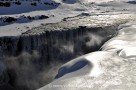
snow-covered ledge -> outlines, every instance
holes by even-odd
[[[58,72],[58,73],[55,80],[51,83],[37,90],[40,90],[87,90],[135,90],[136,86],[136,22],[134,21],[132,21],[125,24],[120,25],[119,28],[120,29],[118,35],[107,42],[102,46],[101,51],[94,52],[86,55],[84,55],[69,62],[63,65]]]

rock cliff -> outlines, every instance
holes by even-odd
[[[56,79],[51,83],[39,89],[40,90],[64,90],[62,89],[69,90],[110,90],[135,90],[136,86],[135,79],[135,65],[136,53],[135,45],[136,39],[135,35],[136,29],[136,22],[134,21],[130,21],[130,22],[120,25],[118,29],[119,29],[117,36],[116,36],[108,41],[101,47],[101,51],[97,51],[92,53],[87,54],[72,60],[65,64],[59,69]]]
[[[55,76],[59,67],[66,62],[81,55],[91,52],[99,50],[102,45],[108,40],[117,35],[118,31],[118,26],[130,20],[134,20],[135,16],[136,15],[130,14],[119,14],[117,15],[113,15],[83,16],[79,16],[65,19],[65,21],[62,21],[58,23],[52,23],[48,24],[35,28],[31,29],[19,36],[10,36],[0,37],[0,59],[4,62],[6,67],[9,74],[10,79],[8,83],[12,84],[12,86],[16,87],[16,85],[20,87],[17,89],[33,90],[42,86],[50,82]],[[48,75],[48,74],[52,74],[53,75]],[[47,75],[47,77],[43,76]]]

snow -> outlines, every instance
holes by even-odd
[[[58,22],[62,20],[63,18],[75,16],[82,13],[84,11],[75,11],[76,8],[82,8],[82,7],[78,5],[80,4],[76,4],[72,5],[63,3],[61,5],[57,6],[44,6],[43,4],[39,4],[36,6],[32,6],[27,2],[23,2],[20,6],[14,5],[10,7],[1,7],[0,10],[0,17],[6,17],[4,16],[17,18],[21,19],[22,16],[32,16],[30,17],[38,16],[42,15],[51,16],[50,18],[41,20],[36,20],[30,21],[20,20],[16,22],[10,23],[4,23],[0,21],[0,36],[18,36],[30,29],[36,27],[41,26],[41,24],[52,23]],[[53,2],[60,3],[60,1],[48,0],[45,1],[48,2]]]
[[[103,72],[98,63],[102,60],[104,60],[112,56],[109,55],[105,57],[105,55],[109,54],[109,52],[95,52],[93,53],[87,54],[75,59],[70,61],[62,66],[59,71],[57,77],[58,78],[62,78],[60,79],[64,78],[68,78],[76,76],[82,76],[84,75],[94,77],[98,77],[102,72],[103,74]]]
[[[37,6],[33,6],[28,3],[23,2],[21,5],[11,5],[11,7],[1,7],[0,10],[0,14],[3,15],[8,15],[17,14],[30,12],[35,11],[40,11],[40,10],[42,11],[45,10],[43,11],[48,10],[53,9],[58,7],[56,6],[46,6],[43,4],[37,4]]]
[[[136,59],[136,47],[125,47],[119,54],[119,56],[126,58],[130,58],[135,57]]]
[[[102,48],[104,49],[102,50],[111,51],[120,51],[119,54],[119,56],[126,58],[128,58],[135,57],[136,55],[136,46],[135,48],[136,42],[136,35],[135,37],[136,31],[136,25],[135,25],[136,23],[134,22],[130,22],[125,24],[124,23],[123,28],[120,30],[118,35],[114,38],[110,40],[106,43],[105,44]],[[125,26],[126,24],[126,27],[124,27]]]
[[[135,81],[136,68],[135,64],[136,64],[135,58],[136,60],[136,32],[135,34],[136,28],[136,23],[135,21],[131,21],[129,22],[119,26],[121,28],[119,31],[118,35],[113,38],[107,42],[102,46],[102,51],[98,51],[84,55],[73,60],[63,65],[58,72],[58,76],[61,75],[51,83],[37,90],[63,90],[63,89],[67,90],[71,89],[69,90],[101,90],[99,89],[106,90],[119,90],[117,89],[124,90],[135,90],[135,83],[132,83],[132,81]],[[76,68],[77,64],[79,64],[79,66],[78,67],[83,65],[84,66],[77,69]],[[84,64],[83,61],[84,61],[88,62]],[[70,71],[67,73],[65,72]],[[131,31],[130,29],[131,27]]]
[[[79,0],[80,2],[87,3],[93,3],[91,2],[99,4],[102,3],[107,2],[105,3],[109,2],[111,2],[115,1],[113,2],[117,1],[118,2],[127,1],[129,0]]]
[[[0,7],[0,18],[3,17],[7,16],[9,17],[20,18],[21,20],[19,20],[12,23],[3,23],[0,19],[0,36],[18,36],[30,29],[36,27],[41,26],[41,24],[52,23],[58,22],[62,20],[64,18],[68,17],[72,17],[80,14],[84,12],[85,13],[89,13],[93,15],[94,14],[101,14],[104,12],[111,11],[111,13],[115,13],[116,14],[121,12],[124,6],[129,6],[124,4],[126,3],[123,3],[119,6],[105,7],[107,8],[97,5],[98,4],[89,4],[89,6],[88,6],[84,3],[89,3],[94,2],[94,0],[68,0],[64,1],[60,0],[42,0],[41,3],[38,3],[37,1],[37,6],[32,6],[31,7],[30,2],[22,2],[22,4],[20,5],[16,5],[12,4],[11,7]],[[31,16],[31,17],[35,16],[39,16],[42,15],[51,16],[50,18],[41,20],[23,20],[21,19],[23,15],[24,16]],[[95,0],[95,2],[96,3],[102,3],[106,2],[107,3],[111,1],[125,1],[123,0]],[[55,3],[55,5],[46,5],[42,4],[45,2],[51,3]],[[134,5],[132,8],[130,5],[130,9],[135,10],[135,9]],[[117,9],[116,13],[114,12],[116,11],[112,10],[113,8]],[[124,0],[126,1],[128,0]],[[52,17],[53,16],[55,17]]]
[[[77,2],[77,0],[62,0],[64,3],[73,4]]]
[[[63,85],[69,85],[67,84],[74,85],[85,85],[89,86],[89,90],[93,90],[104,89],[102,88],[109,90],[110,86],[111,86],[113,90],[115,90],[114,84],[116,85],[115,86],[123,84],[122,88],[127,87],[126,83],[130,80],[127,79],[133,79],[135,73],[136,74],[133,70],[136,70],[135,63],[136,65],[135,61],[131,61],[131,59],[135,59],[136,57],[136,46],[135,48],[136,42],[136,22],[132,21],[119,26],[120,31],[119,31],[118,35],[107,42],[101,47],[102,51],[99,51],[87,54],[73,60],[63,65],[58,72],[58,75],[56,76],[56,80],[53,81],[50,85],[58,84]],[[59,22],[64,18],[76,16],[82,13],[82,12],[87,13],[85,12],[95,16],[91,16],[95,23],[90,24],[92,25],[102,24],[111,24],[113,20],[116,22],[121,18],[129,18],[120,14],[121,13],[135,13],[136,9],[134,5],[131,5],[125,2],[128,2],[128,0],[68,0],[64,1],[60,0],[47,0],[45,1],[50,3],[52,2],[61,3],[54,6],[46,5],[38,3],[38,5],[36,6],[31,6],[30,3],[26,2],[22,2],[21,6],[13,5],[10,7],[0,7],[0,17],[10,16],[11,17],[19,18],[21,20],[11,23],[4,23],[0,20],[0,35],[1,37],[8,36],[19,36],[23,33],[35,27],[42,26],[42,24]],[[51,16],[47,19],[39,20],[29,20],[31,21],[21,19],[23,15],[26,16],[35,16],[44,15]],[[39,90],[52,90],[53,86],[51,89],[47,89],[48,85],[44,87]],[[102,37],[95,38],[96,36],[91,37],[96,39],[94,40],[100,43],[99,40]],[[65,89],[63,88],[58,88],[60,87],[53,89],[54,90],[63,90]],[[96,15],[99,15],[99,19],[96,20]],[[65,90],[70,90],[69,86]],[[88,47],[91,43],[87,43]],[[122,81],[122,77],[126,79]],[[115,14],[114,16],[110,18],[113,14]],[[65,46],[64,46],[63,48],[69,48]],[[91,3],[95,1],[95,4]],[[89,27],[91,25],[89,24],[88,24]],[[81,89],[84,87],[80,87]],[[82,90],[86,90],[88,89],[84,89]],[[75,88],[74,89],[71,90],[75,90]],[[86,6],[89,5],[91,6]],[[103,18],[106,17],[108,18]],[[102,87],[97,87],[100,86]],[[125,89],[128,90],[130,89]]]

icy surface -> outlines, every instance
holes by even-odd
[[[104,44],[101,49],[103,50],[101,51],[99,51],[88,54],[75,59],[63,65],[58,72],[57,79],[55,80],[51,83],[40,89],[38,90],[63,90],[65,87],[65,90],[110,90],[135,90],[136,86],[135,80],[136,68],[135,63],[136,65],[136,60],[135,62],[136,56],[136,47],[135,49],[136,41],[135,35],[136,29],[136,25],[135,21],[133,22],[129,22],[125,24],[119,26],[120,29],[118,35],[113,38]],[[82,62],[87,62],[85,63]]]

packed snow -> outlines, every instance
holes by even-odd
[[[136,29],[136,23],[134,20],[133,22],[129,22],[125,24],[120,25],[119,27],[120,29],[118,35],[113,38],[104,44],[101,49],[103,51],[98,51],[84,55],[69,62],[63,65],[58,72],[57,77],[53,82],[37,90],[80,90],[110,90],[108,89],[113,90],[135,90],[136,86],[135,87],[135,83],[136,65],[135,67],[136,61],[135,62],[136,56],[136,46],[135,48],[136,43],[136,39],[135,35]]]

